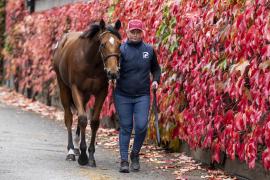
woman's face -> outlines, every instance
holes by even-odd
[[[136,42],[138,42],[142,41],[143,35],[143,31],[142,31],[138,29],[134,29],[134,30],[127,31],[127,36],[129,41]]]

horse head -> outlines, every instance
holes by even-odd
[[[104,66],[104,70],[106,71],[108,79],[110,80],[114,80],[119,78],[120,62],[120,53],[121,37],[118,31],[120,30],[121,24],[120,20],[117,20],[114,26],[110,26],[106,27],[105,23],[102,19],[99,24],[100,28],[99,40],[100,42],[99,51],[101,55]]]

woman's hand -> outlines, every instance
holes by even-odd
[[[153,81],[152,84],[152,86],[151,86],[153,90],[157,90],[158,86],[158,85],[157,81]]]

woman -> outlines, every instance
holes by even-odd
[[[154,50],[152,46],[144,42],[143,41],[143,24],[141,20],[135,19],[129,21],[127,31],[126,29],[127,37],[127,41],[120,46],[121,53],[121,57],[120,61],[121,65],[120,72],[120,77],[117,81],[116,89],[114,93],[116,109],[119,116],[120,126],[119,141],[121,161],[120,168],[120,172],[127,173],[129,172],[129,167],[128,156],[129,146],[133,125],[135,125],[135,136],[132,150],[130,154],[131,166],[131,170],[135,171],[139,171],[140,167],[139,158],[139,153],[140,151],[146,136],[148,125],[148,119],[150,103],[150,73],[153,75],[152,88],[157,89],[160,80],[161,70]]]

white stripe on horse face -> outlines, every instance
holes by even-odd
[[[109,41],[113,46],[115,41],[113,37],[110,37]]]
[[[71,155],[75,155],[74,151],[75,150],[71,149],[68,151],[68,155],[73,154]]]

